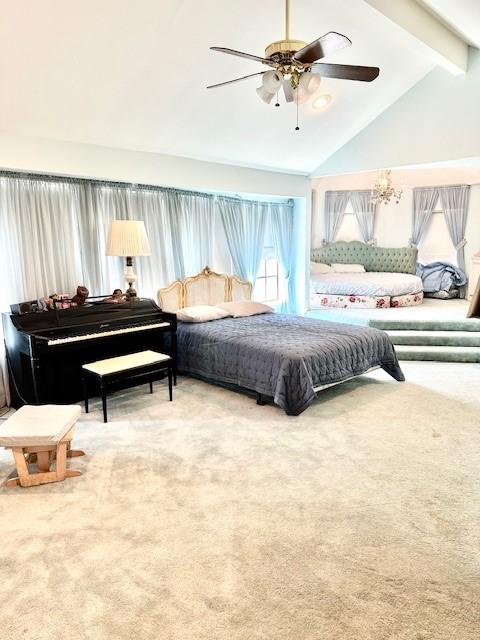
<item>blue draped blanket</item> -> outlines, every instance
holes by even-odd
[[[455,265],[447,262],[438,261],[426,264],[417,263],[417,274],[422,280],[424,292],[431,293],[441,291],[449,291],[465,285],[467,281],[465,273]]]

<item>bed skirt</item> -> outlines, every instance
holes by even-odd
[[[310,308],[315,309],[330,307],[333,308],[344,308],[367,309],[397,307],[415,306],[421,304],[423,300],[423,292],[398,296],[370,296],[348,295],[335,295],[312,292],[310,298]]]

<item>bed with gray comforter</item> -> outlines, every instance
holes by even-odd
[[[206,380],[240,387],[269,397],[289,415],[298,415],[312,403],[316,396],[316,388],[338,383],[361,374],[375,367],[381,367],[396,380],[403,381],[404,377],[389,337],[385,332],[372,328],[275,313],[240,318],[227,318],[204,323],[179,323],[177,336],[178,348],[178,368],[181,373],[194,375]]]

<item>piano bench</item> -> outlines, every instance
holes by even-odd
[[[107,415],[107,392],[114,387],[134,386],[141,383],[149,382],[150,388],[150,393],[153,393],[153,381],[166,372],[168,377],[169,401],[173,400],[173,390],[172,386],[173,376],[173,359],[168,355],[158,352],[148,350],[131,354],[106,359],[82,365],[85,408],[87,414],[89,410],[89,400],[88,385],[89,379],[93,379],[99,387],[102,400],[103,415],[104,423],[108,422]]]
[[[54,482],[62,481],[67,477],[73,477],[81,475],[81,471],[66,469],[66,458],[84,455],[83,451],[69,449],[75,425],[82,410],[76,405],[45,405],[37,406],[25,405],[13,414],[5,423],[4,427],[0,431],[0,445],[7,449],[11,449],[19,476],[6,481],[7,486],[16,486],[29,487]],[[38,467],[38,473],[31,473],[28,466],[34,456]],[[55,459],[56,461],[55,469],[50,468]]]

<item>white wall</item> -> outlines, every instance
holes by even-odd
[[[0,169],[26,171],[158,185],[184,189],[217,192],[244,193],[288,197],[310,197],[310,179],[304,176],[201,161],[187,158],[90,145],[19,136],[0,131]]]
[[[480,51],[471,49],[467,74],[455,76],[440,68],[434,69],[411,89],[320,166],[313,174],[320,175],[342,174],[386,167],[395,167],[452,160],[478,156],[480,151]]]
[[[420,186],[459,184],[472,184],[470,198],[470,206],[466,232],[467,244],[465,248],[467,271],[472,254],[480,250],[480,169],[452,168],[418,169],[392,170],[392,178],[395,186],[403,184],[404,192],[399,204],[379,205],[375,231],[378,246],[393,247],[407,246],[411,234],[413,187]],[[325,191],[330,190],[370,189],[377,173],[371,172],[353,174],[313,179],[313,202],[311,240],[311,247],[320,247],[324,236],[324,203]],[[419,255],[422,260],[431,261],[439,259],[452,260],[455,256],[454,248],[449,238],[441,214],[434,216],[426,241],[419,247]],[[361,239],[354,217],[347,215],[337,238],[339,240]]]
[[[295,283],[297,296],[296,303],[296,309],[298,313],[303,314],[304,310],[308,308],[309,304],[308,298],[309,294],[309,290],[306,284],[308,282],[309,274],[310,233],[311,221],[311,209],[310,202],[303,199],[295,199],[294,214],[295,219],[294,234],[292,241],[296,246],[301,247],[303,242],[305,242],[305,251],[298,251],[295,267]]]

